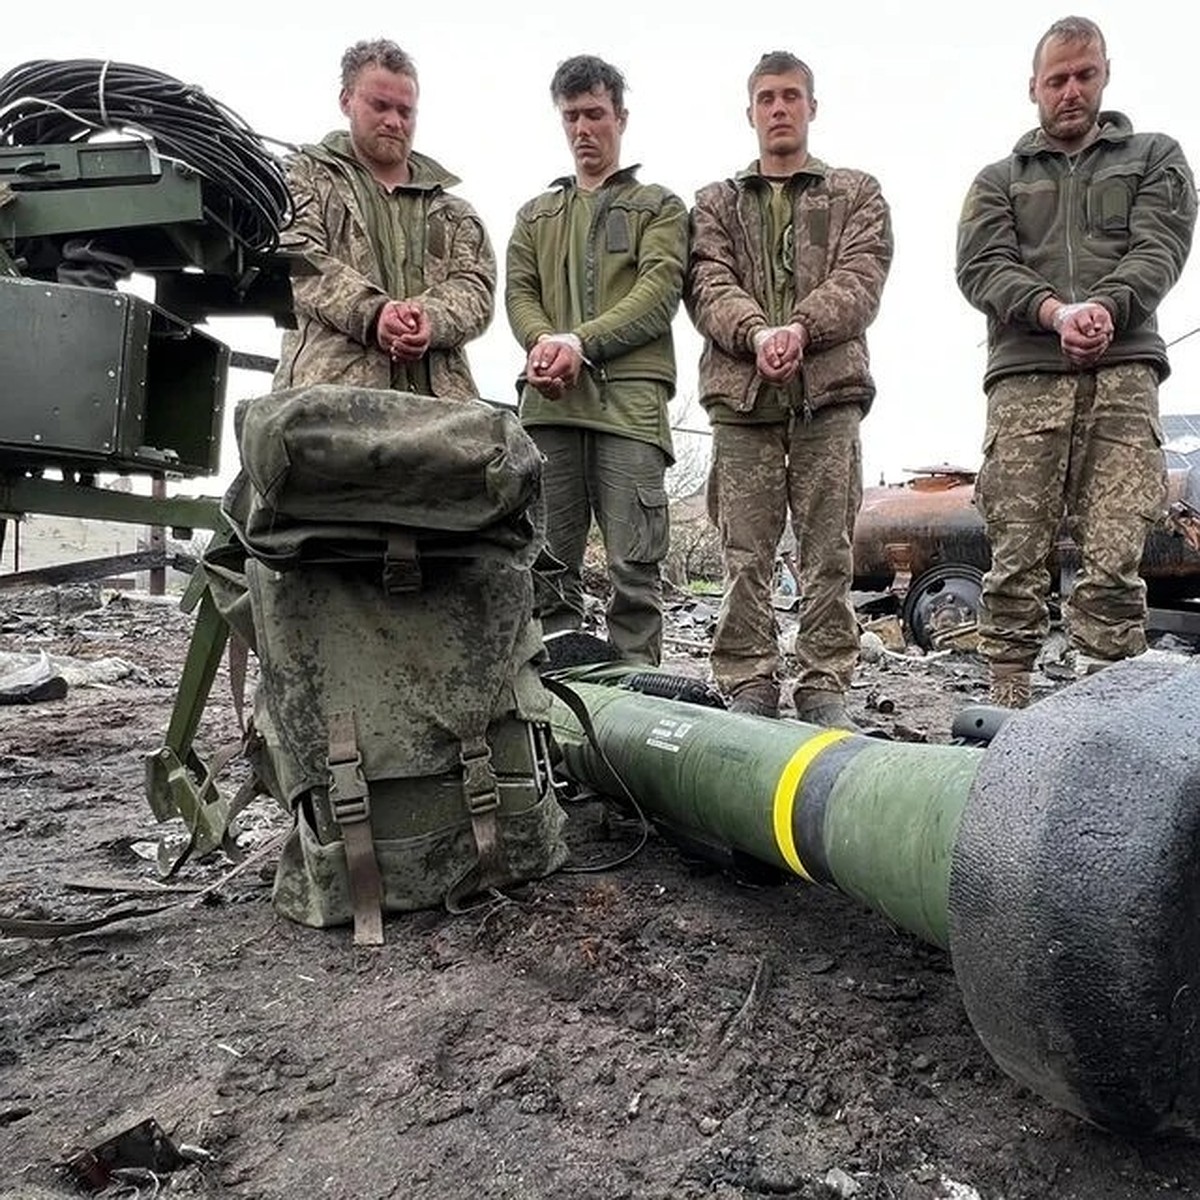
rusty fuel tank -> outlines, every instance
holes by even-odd
[[[854,536],[854,587],[864,591],[905,590],[911,582],[946,564],[982,572],[990,566],[990,550],[981,516],[974,503],[975,471],[946,464],[913,470],[913,479],[903,484],[865,488]],[[1181,533],[1177,520],[1166,515],[1148,537],[1141,568],[1151,605],[1168,606],[1200,595],[1200,554]],[[1064,524],[1051,558],[1050,568],[1056,579],[1070,578],[1078,562],[1078,552]],[[1168,472],[1168,507],[1178,511],[1178,502],[1188,494],[1189,470],[1173,469]],[[1197,480],[1192,480],[1192,493],[1197,493]]]

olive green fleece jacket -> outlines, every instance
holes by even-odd
[[[389,296],[383,268],[355,185],[378,186],[354,156],[348,133],[341,131],[328,134],[319,145],[305,147],[287,162],[288,179],[296,207],[296,219],[283,236],[281,249],[304,258],[310,270],[296,272],[291,280],[297,328],[284,334],[275,383],[277,390],[321,382],[384,389],[391,387],[392,362],[375,340],[379,312],[390,298],[420,300],[431,323],[431,343],[425,359],[434,396],[464,400],[479,395],[465,356],[465,344],[485,331],[493,313],[497,266],[484,226],[470,204],[446,190],[460,181],[433,159],[417,153],[410,154],[411,181],[401,188],[418,199],[424,225],[408,231],[407,240],[425,287],[413,296]]]
[[[1065,373],[1075,370],[1062,354],[1059,334],[1039,327],[1037,315],[1042,303],[1051,296],[1067,302],[1094,300],[1109,310],[1114,323],[1115,335],[1099,366],[1144,361],[1154,366],[1161,380],[1169,373],[1166,347],[1156,327],[1156,308],[1179,277],[1189,254],[1197,212],[1194,176],[1176,140],[1160,133],[1135,133],[1127,116],[1112,111],[1100,113],[1098,138],[1072,157],[1049,146],[1040,128],[1021,137],[1010,156],[984,168],[973,181],[964,204],[957,236],[957,281],[966,299],[988,317],[988,352],[984,388],[1007,375],[1031,372]]]
[[[520,208],[507,249],[505,301],[509,324],[526,353],[544,333],[572,333],[579,337],[588,364],[584,381],[559,401],[549,401],[525,386],[521,416],[529,424],[569,421],[603,427],[603,415],[597,407],[609,385],[631,380],[662,383],[668,397],[674,392],[676,372],[671,323],[680,303],[687,250],[687,210],[681,200],[662,186],[638,183],[635,165],[615,172],[597,191],[584,264],[574,264],[584,282],[584,320],[572,326],[569,257],[572,250],[568,200],[576,181],[567,176]]]

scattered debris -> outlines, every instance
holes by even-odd
[[[196,1147],[177,1147],[154,1118],[147,1119],[103,1141],[89,1149],[79,1149],[68,1158],[65,1165],[77,1183],[96,1192],[122,1182],[138,1181],[158,1185],[158,1176],[169,1174],[191,1162],[205,1161],[210,1157],[208,1152]]]
[[[111,1114],[162,1115],[182,1158],[184,1132],[217,1155],[171,1174],[136,1165],[108,1185],[111,1197],[193,1194],[367,1196],[396,1188],[396,1163],[411,1194],[439,1194],[446,1163],[476,1162],[482,1138],[504,1150],[492,1173],[468,1180],[482,1200],[514,1195],[839,1196],[858,1183],[851,1200],[979,1200],[964,1178],[993,1196],[1150,1194],[1168,1178],[1195,1179],[1194,1148],[1157,1146],[1153,1166],[1142,1166],[1124,1139],[1099,1137],[1004,1078],[981,1055],[946,957],[823,889],[779,882],[751,886],[650,839],[646,854],[605,876],[563,875],[532,885],[506,908],[459,919],[433,912],[405,919],[385,966],[345,954],[316,932],[282,929],[265,898],[268,857],[236,868],[244,886],[231,885],[223,859],[190,859],[169,888],[131,848],[156,830],[145,810],[142,753],[156,745],[183,659],[190,616],[132,595],[80,615],[8,625],[4,649],[83,656],[118,644],[137,670],[106,693],[82,689],[31,721],[26,711],[1,708],[0,912],[41,920],[84,916],[98,908],[176,902],[178,917],[127,925],[113,938],[0,939],[0,1142],[11,1179],[22,1193],[64,1195],[61,1130],[88,1129]],[[895,700],[905,726],[932,741],[946,736],[952,714],[986,694],[986,666],[978,654],[955,649],[935,657],[906,647],[859,666],[849,704],[859,716],[871,691]],[[667,651],[663,666],[705,680],[713,597],[668,604],[667,631],[706,648]],[[603,859],[628,827],[589,804],[572,810],[580,857]],[[227,686],[214,686],[202,731],[208,746],[236,740],[239,728]],[[854,598],[863,625],[891,616],[884,596]],[[278,811],[265,804],[250,842],[280,828]],[[372,1124],[371,1154],[364,1157],[351,1134],[363,1118]],[[532,1064],[497,1092],[492,1083],[510,1062]],[[714,1070],[705,1059],[724,1033],[735,1038]],[[770,980],[753,981],[762,958],[774,966]],[[1043,693],[1059,685],[1039,671]],[[869,714],[890,728],[896,715]]]
[[[62,699],[67,695],[68,683],[56,669],[49,656],[44,650],[32,656],[0,654],[0,704],[6,705],[35,703]]]
[[[869,633],[883,643],[883,647],[895,651],[903,651],[907,648],[902,625],[898,617],[891,615],[887,615],[869,620],[863,625],[864,633]]]
[[[863,631],[860,637],[860,643],[859,652],[861,661],[868,664],[873,664],[878,662],[883,658],[886,647],[882,638],[874,631],[868,629]]]
[[[938,1193],[939,1200],[982,1200],[981,1195],[974,1187],[954,1180],[944,1175],[940,1177]]]
[[[825,1175],[822,1181],[825,1187],[836,1196],[849,1200],[861,1191],[861,1185],[851,1175],[841,1168],[836,1167],[829,1170]]]
[[[725,1027],[722,1037],[709,1056],[709,1063],[712,1067],[718,1062],[733,1044],[744,1028],[751,1023],[756,1012],[762,1004],[771,981],[771,965],[765,956],[758,960],[754,975],[746,997],[741,1006]]]

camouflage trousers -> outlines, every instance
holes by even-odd
[[[593,517],[603,540],[611,591],[606,610],[607,638],[624,660],[653,665],[660,663],[662,639],[662,586],[660,566],[669,548],[669,521],[664,479],[667,459],[660,447],[623,436],[578,427],[538,425],[527,430],[545,457],[543,488],[547,512],[547,542],[549,551],[566,569],[555,576],[538,575],[537,602],[546,634],[581,628],[584,613],[581,569]]]
[[[789,510],[797,542],[800,592],[800,621],[796,644],[799,673],[797,691],[843,692],[848,688],[858,656],[858,627],[849,600],[853,572],[852,541],[854,522],[862,497],[860,410],[857,404],[842,404],[819,410],[809,422],[795,417],[787,423],[756,424],[714,423],[713,456],[708,482],[708,512],[720,534],[725,565],[725,591],[711,654],[712,673],[721,689],[729,694],[750,681],[777,679],[780,664],[775,613],[772,603],[773,569]]]
[[[1158,412],[1157,375],[1147,364],[1125,364],[1077,374],[1030,374],[1000,379],[989,393],[983,464],[976,484],[976,500],[987,526],[993,561],[983,581],[979,648],[993,662],[1032,665],[1048,631],[1049,558],[1063,525],[1079,549],[1081,565],[1064,610],[1073,647],[1104,660],[1129,657],[1145,651],[1145,585],[1138,572],[1146,537],[1166,503],[1166,474]]]

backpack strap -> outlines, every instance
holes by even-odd
[[[0,917],[0,936],[36,939],[49,939],[72,936],[96,930],[122,921],[149,917],[159,913],[196,907],[223,887],[279,848],[284,836],[279,834],[270,838],[220,878],[179,900],[149,906],[131,905],[114,908],[99,916],[77,919],[27,919]]]
[[[474,740],[464,741],[460,757],[462,763],[464,800],[470,815],[479,859],[479,874],[481,885],[486,886],[507,876],[507,862],[500,836],[497,818],[500,801],[497,778],[493,769],[491,751],[485,736]]]
[[[331,811],[341,830],[345,851],[354,921],[354,943],[360,945],[382,945],[384,941],[382,923],[383,887],[371,831],[369,791],[357,742],[353,712],[330,713],[328,720],[328,767],[329,775],[328,798]]]
[[[246,685],[250,647],[246,640],[235,630],[230,630],[227,647],[227,658],[232,700],[241,733],[245,735],[247,731],[245,712]]]
[[[419,591],[422,585],[422,574],[420,558],[415,538],[411,532],[398,528],[393,528],[388,532],[383,573],[384,588],[389,593],[406,593]]]
[[[477,855],[476,863],[453,884],[446,894],[445,905],[449,911],[457,913],[467,911],[462,901],[468,896],[494,887],[509,878],[509,870],[497,819],[500,802],[498,783],[492,763],[491,751],[485,736],[464,739],[460,754],[464,802],[471,820]]]

